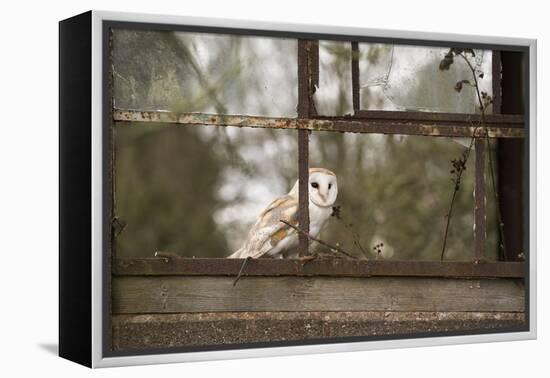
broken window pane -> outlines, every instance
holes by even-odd
[[[125,109],[154,110],[167,110],[179,112],[197,112],[292,117],[296,115],[297,93],[297,41],[292,39],[240,36],[221,34],[129,30],[113,30],[112,51],[113,87],[114,107]]]
[[[468,80],[473,83],[473,75],[467,63],[460,57],[455,57],[454,62],[448,70],[440,70],[438,65],[450,48],[359,43],[360,86],[361,108],[367,110],[394,110],[444,112],[459,113],[479,113],[479,106],[474,87],[469,85],[463,85],[460,91],[455,90],[456,84],[463,80]],[[492,53],[488,50],[474,50],[475,56],[465,54],[475,70],[480,89],[492,97]],[[492,112],[492,108],[488,107],[487,112]]]
[[[319,86],[314,94],[315,107],[319,115],[332,116],[342,116],[353,112],[351,85],[351,46],[349,42],[329,41],[320,40],[319,43]]]

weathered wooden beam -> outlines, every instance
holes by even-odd
[[[271,343],[310,340],[332,340],[353,337],[352,341],[384,335],[407,335],[448,332],[465,332],[501,329],[503,330],[520,329],[525,327],[525,317],[524,313],[508,312],[377,312],[236,312],[126,315],[113,315],[112,320],[113,350],[120,351],[159,348],[189,347],[251,343]]]
[[[486,130],[490,138],[524,138],[524,130],[521,122],[516,124],[517,116],[491,116],[487,122],[488,127],[484,130],[476,124],[477,115],[460,115],[462,120],[450,121],[432,119],[426,116],[422,119],[415,116],[407,120],[405,111],[402,118],[383,117],[379,118],[335,117],[318,117],[305,119],[295,118],[280,118],[238,115],[223,115],[200,113],[176,113],[165,111],[146,111],[120,110],[114,109],[112,118],[117,122],[146,122],[164,124],[178,124],[196,126],[227,126],[260,128],[301,129],[321,131],[410,135],[451,137],[460,137],[483,136]],[[488,122],[499,119],[501,122]]]
[[[452,277],[459,278],[469,277],[501,278],[520,278],[525,276],[526,268],[525,264],[521,262],[479,262],[427,261],[374,260],[318,259],[305,263],[298,260],[288,259],[252,259],[247,264],[243,273],[246,276],[314,276],[355,277],[390,276]],[[113,275],[217,275],[236,276],[241,268],[243,259],[194,258],[172,257],[168,258],[115,259],[113,263]]]
[[[114,277],[112,283],[112,310],[114,314],[159,313],[236,311],[447,311],[524,312],[524,289],[520,279],[459,279],[387,277],[359,278],[305,277],[243,277],[235,287],[233,277],[137,276]]]

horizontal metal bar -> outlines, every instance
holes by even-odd
[[[334,259],[315,259],[305,263],[299,260],[253,259],[248,262],[244,270],[244,275],[249,276],[332,276],[355,277],[388,276],[456,277],[513,278],[524,278],[526,266],[523,262],[487,262],[481,261],[473,262],[407,261],[356,260]],[[237,276],[244,260],[239,259],[194,258],[172,257],[168,258],[115,259],[113,266],[113,274],[118,275],[188,275]]]
[[[306,119],[288,118],[277,118],[236,115],[223,115],[200,113],[176,113],[165,111],[150,111],[118,110],[114,109],[113,114],[114,121],[123,122],[146,122],[190,125],[247,127],[293,129],[304,129],[318,131],[334,131],[341,132],[416,135],[452,137],[470,137],[474,134],[480,137],[484,135],[484,129],[470,121],[458,121],[451,123],[446,121],[381,119],[374,120],[349,117],[332,118],[320,117]],[[524,138],[524,131],[523,127],[508,127],[510,123],[499,124],[495,123],[488,124],[487,131],[490,138]],[[508,117],[498,116],[505,119]]]
[[[395,120],[412,121],[435,122],[467,124],[479,124],[482,120],[481,114],[453,113],[428,112],[410,111],[386,111],[360,110],[353,118],[361,119],[380,120]],[[485,114],[485,123],[489,126],[496,125],[494,126],[502,125],[506,127],[523,127],[524,121],[524,116],[520,114],[510,114],[506,115],[500,114]]]

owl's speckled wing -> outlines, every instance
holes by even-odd
[[[297,231],[280,221],[283,220],[293,225],[298,225],[298,201],[294,196],[287,195],[278,198],[268,205],[266,209],[260,214],[256,222],[250,231],[246,240],[242,248],[233,253],[229,258],[244,258],[248,257],[257,258],[267,255],[274,255],[280,252],[285,244],[285,239],[295,235]]]

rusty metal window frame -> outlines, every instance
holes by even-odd
[[[512,261],[489,262],[484,260],[486,235],[486,182],[485,173],[486,145],[482,142],[486,131],[489,138],[508,139],[520,139],[525,137],[524,115],[501,114],[501,56],[499,51],[493,51],[493,114],[485,116],[486,129],[482,130],[472,124],[480,121],[481,115],[475,114],[396,111],[373,111],[360,109],[358,42],[350,41],[352,50],[351,58],[353,115],[343,117],[328,117],[318,115],[312,97],[319,83],[319,40],[298,39],[298,101],[296,118],[266,117],[239,115],[130,110],[111,108],[111,131],[117,122],[180,124],[188,127],[197,126],[226,126],[289,129],[296,129],[298,136],[299,219],[304,231],[309,231],[308,193],[309,157],[309,136],[312,131],[322,131],[432,136],[445,137],[476,137],[475,149],[474,220],[474,259],[470,261],[430,261],[412,260],[408,261],[350,260],[335,259],[311,261],[305,264],[299,260],[282,260],[264,259],[250,260],[243,275],[270,276],[286,275],[303,276],[323,275],[355,277],[386,276],[465,277],[525,278],[527,266],[524,262]],[[134,259],[116,257],[116,214],[113,214],[113,226],[111,231],[112,273],[118,275],[237,275],[242,264],[240,259],[167,257]],[[305,235],[299,234],[300,256],[309,255],[309,240]],[[111,177],[114,177],[115,157],[112,149]],[[113,197],[111,211],[115,212],[115,201]],[[112,193],[114,198],[114,179]]]

